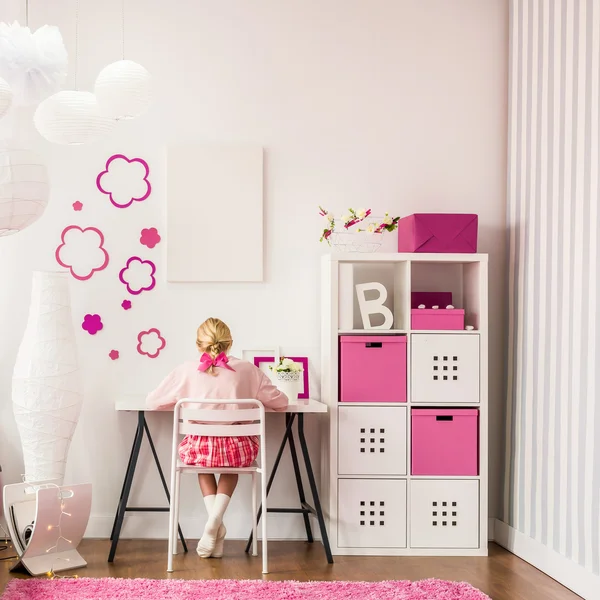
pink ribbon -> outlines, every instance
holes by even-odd
[[[209,354],[205,353],[201,356],[200,363],[198,370],[202,372],[207,371],[211,367],[218,367],[225,368],[229,370],[234,371],[234,369],[228,365],[229,360],[225,353],[221,352],[217,357],[213,359]]]

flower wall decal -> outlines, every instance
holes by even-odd
[[[140,332],[137,337],[138,342],[137,347],[137,352],[142,355],[146,355],[150,358],[157,358],[166,345],[166,341],[158,329],[153,328],[149,330]]]
[[[109,358],[114,361],[115,359],[116,361],[119,357],[119,351],[114,349],[109,352]]]
[[[121,303],[121,307],[125,310],[127,310],[131,309],[132,305],[131,301],[127,299],[126,299]]]
[[[140,237],[140,243],[146,246],[151,249],[155,247],[161,240],[161,237],[158,233],[157,229],[153,227],[154,228],[142,229]]]
[[[82,329],[86,330],[90,335],[94,335],[98,332],[103,329],[103,324],[100,315],[96,314],[86,314],[83,321],[82,325]]]
[[[84,204],[79,201],[77,201],[72,204],[73,210],[78,212],[82,210]]]
[[[152,261],[140,259],[137,255],[128,259],[125,267],[120,271],[119,276],[120,281],[125,284],[128,292],[133,295],[139,295],[144,291],[148,291],[154,288],[156,284],[154,275],[156,271],[156,266]]]
[[[82,228],[78,226],[72,225],[65,228],[61,235],[61,243],[55,251],[55,257],[59,265],[68,269],[73,277],[82,281],[91,278],[94,273],[105,269],[109,262],[108,252],[103,247],[104,237],[101,231],[94,227]]]
[[[112,204],[119,208],[127,208],[134,202],[145,201],[151,194],[151,185],[148,179],[149,169],[147,162],[140,158],[130,159],[121,154],[115,154],[108,159],[105,166],[105,170],[99,173],[96,179],[96,186],[101,193],[108,195]]]

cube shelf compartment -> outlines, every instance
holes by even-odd
[[[379,336],[375,335],[365,336],[349,335],[351,336],[340,336],[340,402],[406,402],[407,390],[407,361],[406,336]]]
[[[381,254],[333,254],[322,258],[322,400],[329,405],[329,425],[323,439],[323,466],[321,486],[333,554],[362,555],[410,555],[487,556],[488,418],[487,377],[487,255]],[[364,328],[354,287],[356,283],[382,283],[388,292],[384,305],[393,313],[392,329]],[[453,310],[442,307],[426,317],[441,319],[439,324],[413,322],[415,298],[448,299],[451,292]],[[463,311],[465,321],[473,330],[447,328],[459,326]],[[382,321],[371,315],[371,325],[375,327]]]

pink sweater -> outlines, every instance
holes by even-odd
[[[267,408],[275,411],[285,409],[288,404],[288,397],[275,387],[265,373],[252,364],[234,357],[229,357],[229,365],[234,371],[223,368],[215,368],[216,377],[198,370],[199,360],[186,362],[174,369],[146,399],[147,407],[154,410],[165,410],[171,408],[182,398],[197,399],[257,399]],[[235,408],[236,405],[214,405],[210,408]]]

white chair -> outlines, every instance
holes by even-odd
[[[262,536],[263,574],[268,573],[267,536],[267,515],[265,409],[259,401],[252,399],[210,400],[182,399],[175,404],[171,472],[171,492],[168,555],[168,572],[173,572],[173,555],[177,553],[177,524],[179,520],[179,505],[180,479],[182,473],[216,473],[248,474],[252,476],[253,555],[258,556],[257,541],[257,474],[261,474],[262,520]],[[243,436],[260,436],[260,467],[256,462],[248,468],[208,468],[186,465],[181,462],[178,455],[178,448],[180,435],[191,435],[224,437]],[[245,405],[250,408],[228,408],[218,409],[201,407],[208,404],[235,405]]]

